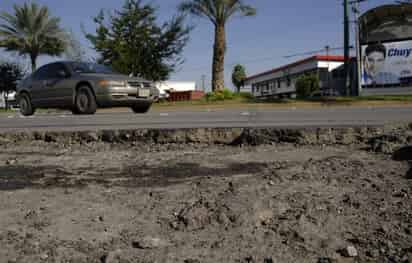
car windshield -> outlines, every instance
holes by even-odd
[[[108,74],[114,74],[115,72],[110,68],[106,66],[98,64],[92,63],[81,63],[75,62],[70,64],[74,72],[79,73],[89,73]]]

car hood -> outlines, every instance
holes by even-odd
[[[99,79],[119,81],[132,81],[147,82],[151,82],[142,78],[136,77],[130,77],[126,75],[118,74],[108,74],[90,73],[81,73],[80,76],[91,77],[96,78],[94,79]]]

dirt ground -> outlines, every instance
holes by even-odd
[[[56,143],[35,142],[2,145],[0,153],[0,262],[93,262],[102,263],[125,262],[179,262],[183,263],[224,262],[257,262],[261,263],[286,262],[412,262],[412,185],[408,161],[393,161],[391,156],[367,151],[362,145],[342,146],[296,146],[292,144],[281,144],[253,146],[186,145],[172,144],[161,145],[92,143],[62,146]]]

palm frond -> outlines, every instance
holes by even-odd
[[[215,24],[225,24],[234,14],[238,13],[243,16],[252,16],[256,14],[256,9],[251,6],[245,4],[240,0],[186,0],[179,5],[179,10],[183,12],[189,13],[195,16],[207,18]]]
[[[65,45],[65,31],[60,26],[60,19],[55,17],[50,17],[49,9],[45,6],[41,6],[33,2],[31,3],[26,2],[22,5],[15,4],[13,7],[13,13],[8,13],[4,12],[0,13],[0,47],[2,47],[9,51],[16,51],[22,54],[28,54],[36,58],[39,54],[58,55],[64,51]]]
[[[200,17],[204,17],[208,19],[213,23],[216,24],[217,22],[217,10],[213,0],[194,0],[190,1],[185,1],[180,4],[179,9],[180,11],[194,15]]]

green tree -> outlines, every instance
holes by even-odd
[[[212,90],[224,90],[224,68],[226,48],[226,25],[230,18],[237,14],[244,16],[252,16],[256,14],[255,8],[245,4],[240,0],[186,0],[181,3],[179,7],[181,11],[190,13],[190,14],[210,20],[214,26],[215,35],[214,40],[214,46],[212,72]]]
[[[23,78],[25,74],[25,71],[21,65],[17,63],[5,61],[1,61],[0,64],[0,93],[3,93],[6,104],[6,108],[8,108],[7,96],[9,92],[14,91],[16,90],[17,86],[17,82]]]
[[[47,6],[40,6],[33,2],[31,4],[26,3],[21,6],[14,4],[14,13],[10,14],[5,12],[0,13],[0,47],[4,48],[8,51],[15,51],[22,55],[28,55],[30,58],[33,72],[36,68],[36,62],[39,55],[43,55],[57,56],[62,54],[66,46],[66,34],[64,30],[60,28],[60,19],[55,17],[51,17]]]
[[[319,90],[320,88],[319,79],[317,75],[315,74],[305,74],[298,78],[297,82],[296,83],[296,92],[298,97],[300,98],[304,98],[308,97],[314,93],[314,92]]]
[[[69,60],[76,61],[80,62],[89,60],[86,55],[86,51],[83,48],[80,42],[77,38],[73,31],[68,31],[67,38],[67,47],[64,53],[64,56]]]
[[[237,64],[234,68],[232,74],[232,82],[233,84],[237,89],[238,94],[240,92],[240,88],[244,85],[244,81],[246,78],[246,72],[245,67],[239,64]]]
[[[188,38],[191,28],[184,25],[184,16],[180,15],[174,16],[170,21],[166,22],[160,26],[156,24],[156,9],[149,4],[143,4],[141,0],[126,0],[122,9],[109,16],[102,11],[99,14],[94,20],[97,25],[96,34],[86,34],[86,36],[91,42],[96,50],[100,55],[98,62],[103,64],[112,66],[113,69],[121,73],[127,74],[131,74],[155,81],[167,79],[177,66],[184,62],[180,56],[189,38]]]

